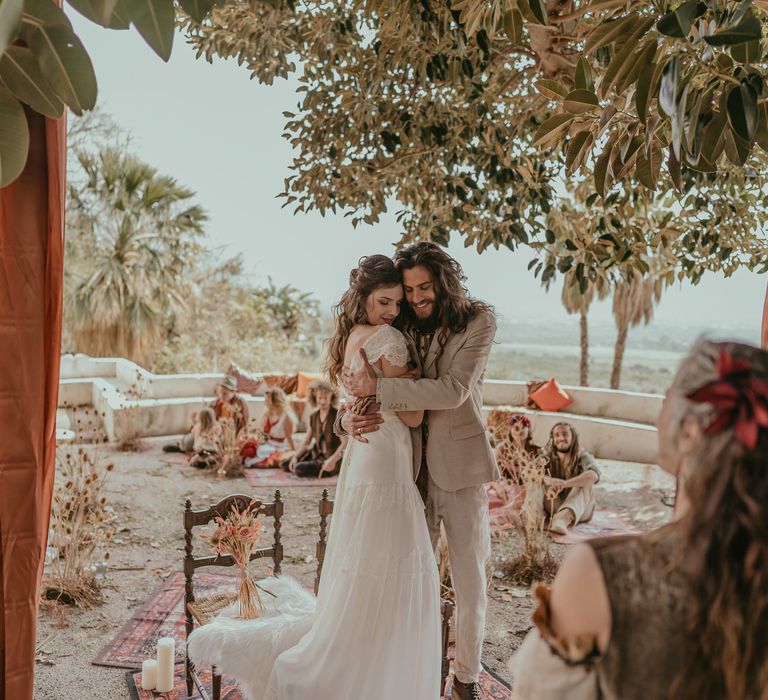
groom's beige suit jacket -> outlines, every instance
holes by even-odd
[[[486,431],[486,425],[483,413],[483,380],[489,352],[495,335],[496,323],[492,313],[483,312],[469,322],[464,333],[450,334],[441,352],[436,332],[421,371],[422,379],[383,378],[378,380],[377,397],[382,409],[399,411],[422,410],[427,411],[428,429],[426,457],[431,478],[441,488],[447,491],[456,491],[470,486],[487,483],[499,478],[499,471]],[[422,461],[422,431],[420,427],[412,430],[414,479],[418,476]],[[418,354],[407,336],[411,358],[419,365]]]

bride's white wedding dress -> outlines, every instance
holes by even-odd
[[[336,493],[325,562],[314,615],[295,618],[283,615],[260,620],[248,632],[247,653],[256,656],[246,684],[257,700],[438,700],[440,693],[440,612],[438,571],[427,528],[422,500],[413,481],[411,433],[394,412],[384,411],[380,430],[367,435],[368,445],[351,439],[345,452]],[[371,365],[384,356],[394,366],[405,367],[408,359],[406,342],[400,332],[385,324],[373,332],[363,345]],[[226,656],[231,657],[234,649],[230,644]],[[307,626],[310,630],[294,643]],[[220,670],[227,672],[223,657]],[[264,688],[261,696],[253,688]]]

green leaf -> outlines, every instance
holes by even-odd
[[[0,123],[2,127],[0,131],[0,187],[5,187],[18,177],[22,172],[26,163],[29,145],[29,133],[27,121],[22,105],[9,93],[0,87]]]
[[[648,157],[641,151],[638,155],[636,165],[638,180],[649,189],[655,191],[658,185],[663,155],[661,148],[655,145],[650,150]]]
[[[81,14],[92,21],[104,27],[109,27],[111,22],[112,14],[117,4],[118,0],[67,0],[67,2]]]
[[[674,185],[678,192],[682,191],[682,182],[681,163],[675,156],[674,149],[670,146],[668,154],[668,160],[667,162],[669,175]]]
[[[751,144],[743,139],[730,129],[726,129],[725,134],[725,152],[728,159],[735,165],[739,167],[743,166],[749,156],[751,149]]]
[[[580,167],[590,150],[594,141],[594,137],[590,131],[582,131],[577,134],[571,139],[566,152],[566,173],[571,174]]]
[[[139,32],[145,40],[160,58],[167,62],[171,54],[173,42],[175,23],[175,16],[173,0],[130,0],[129,5],[131,19]]]
[[[652,63],[641,67],[638,77],[635,96],[636,108],[639,119],[644,125],[646,122],[649,102],[652,96],[653,77],[655,72],[656,64]]]
[[[658,50],[656,37],[651,37],[650,39],[646,39],[639,51],[639,57],[630,66],[629,70],[623,71],[623,75],[616,83],[616,89],[618,94],[623,94],[630,86],[636,82],[642,69],[654,62]]]
[[[11,46],[0,59],[0,78],[5,86],[16,98],[25,103],[38,112],[52,118],[62,117],[64,107],[63,103],[57,96],[43,75],[34,54],[28,49],[20,46]]]
[[[768,152],[768,103],[764,102],[758,106],[758,127],[755,136],[755,141],[764,151]]]
[[[589,61],[583,56],[578,59],[575,75],[575,88],[593,92],[594,90],[594,86],[591,68]]]
[[[693,21],[706,12],[706,5],[698,0],[689,0],[680,5],[673,11],[669,12],[660,18],[656,26],[658,31],[662,34],[675,38],[686,38],[690,32]]]
[[[517,45],[522,43],[523,33],[523,17],[519,9],[515,8],[505,13],[503,20],[505,33],[506,33],[508,38],[512,43]]]
[[[131,23],[130,8],[130,4],[131,0],[118,0],[118,1],[112,13],[109,26],[110,29],[124,30],[129,28]]]
[[[673,56],[666,64],[663,69],[659,95],[659,106],[665,114],[670,117],[676,114],[678,95],[679,69],[679,62],[677,56]]]
[[[631,68],[633,60],[637,58],[635,53],[638,48],[638,42],[648,31],[653,24],[653,18],[644,18],[627,38],[625,43],[621,50],[616,54],[606,70],[600,85],[600,93],[602,97],[606,96],[613,84],[621,78],[627,70]]]
[[[92,109],[95,105],[97,90],[96,78],[91,60],[77,36],[66,25],[50,26],[44,25],[31,32],[29,38],[30,47],[36,57],[42,71],[60,99],[72,109],[77,115],[81,115],[83,111]]]
[[[547,79],[543,79],[536,82],[534,86],[537,91],[550,99],[559,100],[567,96],[569,90],[560,83],[554,80]]]
[[[594,110],[599,107],[599,101],[596,95],[592,92],[585,89],[577,89],[570,92],[565,98],[563,103],[566,110],[572,114],[580,114]]]
[[[723,151],[725,144],[725,133],[728,123],[726,111],[714,110],[711,121],[704,127],[702,135],[701,157],[706,161],[712,163],[716,163]]]
[[[7,47],[11,44],[15,37],[19,28],[21,21],[24,0],[0,0],[0,53],[4,52]]]
[[[742,80],[739,86],[734,86],[728,94],[727,103],[728,121],[735,134],[749,143],[753,140],[757,127],[758,120],[757,99],[757,94],[753,86],[747,80]]]
[[[548,22],[548,16],[546,0],[518,0],[518,6],[522,13],[528,16],[536,23],[542,25],[546,25]]]
[[[712,46],[730,46],[753,41],[759,41],[762,36],[762,26],[760,20],[751,12],[747,12],[739,23],[734,26],[726,27],[717,31],[710,35],[704,37],[704,41]]]
[[[543,148],[545,143],[550,145],[567,132],[573,120],[573,115],[566,113],[560,113],[554,115],[545,121],[539,128],[534,136],[534,145],[539,145]]]
[[[753,41],[742,43],[735,45],[730,48],[730,53],[734,60],[743,64],[748,64],[757,63],[762,57],[762,47],[760,41]]]
[[[612,20],[599,25],[591,31],[585,45],[584,50],[585,55],[592,53],[605,46],[609,45],[615,41],[631,32],[635,25],[639,20],[639,16],[635,14],[631,14],[617,20]]]
[[[56,26],[60,25],[72,29],[71,22],[62,10],[51,0],[24,0],[23,21],[36,26],[46,25],[51,26]]]
[[[595,164],[594,173],[595,189],[603,199],[607,189],[609,176],[608,169],[616,141],[610,140],[605,149]]]

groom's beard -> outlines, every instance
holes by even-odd
[[[427,318],[421,319],[414,315],[413,318],[413,325],[419,333],[426,334],[432,333],[437,329],[438,323],[437,313],[434,313]]]

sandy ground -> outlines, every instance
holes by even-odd
[[[67,627],[57,627],[55,618],[45,611],[39,617],[35,700],[111,700],[128,697],[124,670],[91,665],[92,659],[171,571],[181,570],[183,558],[183,535],[182,518],[184,502],[188,497],[195,507],[206,506],[231,493],[250,493],[244,479],[218,481],[191,468],[162,462],[161,446],[165,439],[150,439],[141,453],[115,453],[111,455],[118,466],[109,479],[106,494],[118,518],[118,532],[112,545],[102,605],[83,611],[69,611]],[[667,521],[672,511],[660,503],[660,496],[671,491],[673,482],[657,468],[633,464],[605,463],[603,479],[597,488],[599,500],[631,518],[641,529],[649,529]],[[495,576],[490,587],[483,661],[502,677],[507,678],[506,662],[530,627],[532,600],[526,590],[514,587]],[[284,571],[309,584],[314,580],[315,566],[314,556],[318,522],[317,509],[322,487],[294,487],[282,490],[286,508],[283,530],[285,553]],[[493,555],[497,562],[508,554],[511,543],[494,542]],[[561,559],[567,547],[553,544],[556,557]],[[254,494],[269,501],[271,492]]]

